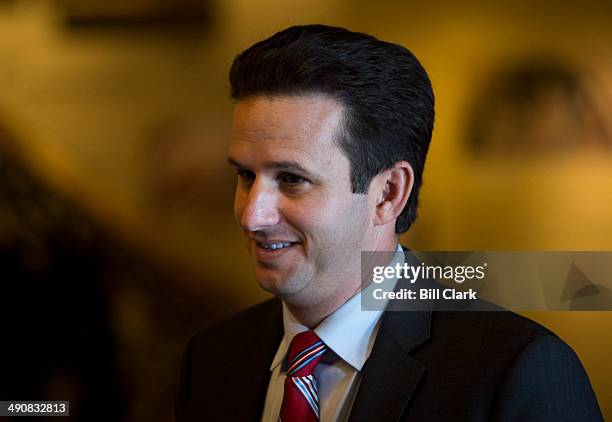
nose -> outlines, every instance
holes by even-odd
[[[249,189],[237,192],[235,202],[235,207],[239,223],[244,231],[254,232],[278,224],[280,217],[278,206],[279,197],[274,187],[266,185],[264,181],[256,179]]]

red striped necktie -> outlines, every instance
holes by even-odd
[[[308,331],[297,334],[293,339],[289,349],[287,374],[284,384],[284,392],[279,419],[283,422],[315,422],[319,420],[319,408],[318,387],[314,372],[317,365],[328,348],[313,331]]]

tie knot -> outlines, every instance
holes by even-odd
[[[294,377],[302,377],[310,375],[313,373],[323,354],[327,351],[327,347],[313,331],[307,331],[298,334],[294,337],[289,348],[287,376]]]

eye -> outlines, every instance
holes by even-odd
[[[251,171],[242,169],[238,169],[240,170],[237,170],[237,176],[243,183],[251,185],[255,179],[255,173]]]
[[[282,183],[289,185],[295,186],[307,181],[306,179],[300,176],[294,174],[288,173],[282,173],[279,178]]]

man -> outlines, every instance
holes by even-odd
[[[314,25],[288,28],[250,47],[236,58],[229,73],[235,106],[228,160],[238,171],[234,213],[245,235],[258,283],[276,297],[193,337],[185,353],[177,404],[177,420],[350,421],[433,420],[601,420],[601,414],[586,374],[572,350],[547,329],[509,312],[369,312],[361,310],[361,251],[399,251],[398,238],[415,221],[421,177],[433,127],[434,99],[429,79],[417,59],[405,48],[340,28]]]

